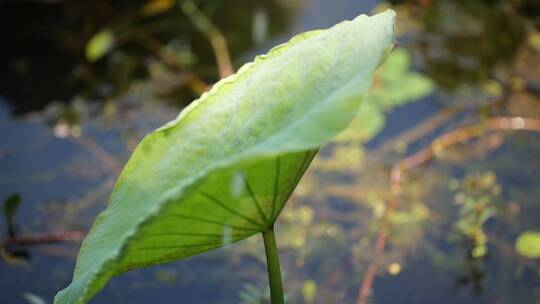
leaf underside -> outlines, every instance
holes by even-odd
[[[363,15],[330,28],[301,34],[242,67],[239,72],[221,81],[180,113],[178,118],[150,134],[140,143],[122,172],[111,195],[109,206],[96,220],[80,251],[72,283],[56,295],[55,303],[86,303],[114,276],[129,270],[187,257],[235,242],[265,230],[273,224],[320,146],[328,142],[346,127],[354,116],[371,82],[373,73],[393,46],[395,12],[389,11],[370,17]]]

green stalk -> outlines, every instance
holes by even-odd
[[[265,248],[266,257],[267,261],[267,267],[270,287],[271,299],[271,304],[284,304],[284,298],[281,275],[280,268],[279,257],[274,233],[273,226],[262,232]]]

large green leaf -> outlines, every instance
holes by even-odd
[[[223,80],[181,112],[178,118],[150,134],[140,143],[122,172],[110,198],[110,205],[97,219],[81,248],[72,283],[55,297],[55,303],[85,303],[102,288],[111,277],[132,269],[183,258],[231,243],[267,229],[273,224],[319,147],[330,140],[347,126],[356,113],[376,69],[393,47],[395,12],[388,11],[372,17],[362,15],[351,21],[346,21],[326,30],[312,31],[295,37],[241,68],[238,73]]]

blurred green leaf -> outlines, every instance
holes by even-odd
[[[515,248],[518,253],[523,256],[529,258],[533,259],[540,258],[540,231],[526,231],[521,233],[517,239],[515,244]]]
[[[114,45],[115,40],[114,35],[112,31],[108,29],[104,29],[91,37],[86,46],[86,56],[89,61],[93,62],[98,60],[110,51]]]
[[[306,304],[310,304],[314,302],[317,292],[317,283],[312,280],[308,280],[303,283],[302,289],[302,293],[304,301]]]
[[[8,227],[12,227],[13,225],[13,220],[21,201],[21,196],[17,193],[13,194],[12,194],[5,199],[3,205],[4,217]]]
[[[339,135],[336,141],[342,143],[351,143],[349,142],[361,143],[367,141],[380,131],[384,127],[385,121],[385,115],[375,103],[371,102],[369,96],[365,103],[360,108],[356,116],[346,130]]]
[[[411,70],[411,57],[408,51],[405,49],[398,48],[381,68],[377,73],[374,84],[369,97],[369,102],[377,105],[383,109],[386,109],[405,104],[410,101],[420,99],[433,91],[434,85],[430,79],[419,73]]]

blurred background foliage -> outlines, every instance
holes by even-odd
[[[276,225],[289,303],[537,303],[540,296],[540,189],[538,179],[540,156],[540,3],[532,0],[394,0],[390,1],[320,0],[231,0],[179,1],[167,0],[113,1],[52,0],[18,1],[0,1],[0,31],[2,35],[0,82],[0,198],[4,201],[0,253],[0,303],[50,303],[55,292],[69,283],[80,240],[106,202],[119,170],[143,135],[176,116],[179,111],[223,76],[297,32],[328,26],[361,13],[376,12],[391,7],[398,12],[399,47],[378,72],[369,95],[353,123],[334,143],[321,150]],[[190,260],[132,272],[115,279],[97,298],[95,303],[171,303],[269,303],[263,249],[256,237]]]

